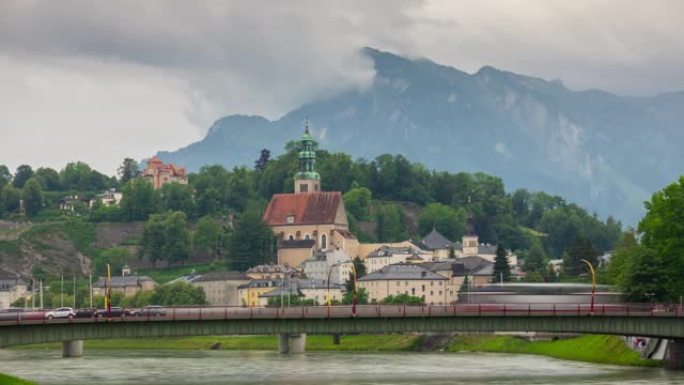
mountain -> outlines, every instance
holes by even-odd
[[[412,60],[366,47],[364,52],[374,63],[376,74],[372,85],[364,91],[348,91],[327,99],[311,102],[273,122],[257,116],[228,115],[215,122],[204,139],[176,151],[158,153],[161,159],[183,165],[194,171],[205,164],[244,165],[251,166],[262,148],[269,148],[274,155],[280,152],[286,142],[301,136],[303,118],[308,117],[314,134],[322,148],[371,159],[383,153],[399,153],[432,169],[455,171],[481,171],[503,177],[508,189],[525,188],[556,194],[606,216],[611,214],[630,224],[635,224],[643,213],[643,201],[683,172],[681,146],[684,142],[684,92],[663,94],[652,97],[625,97],[598,90],[575,91],[567,89],[562,83],[503,71],[487,66],[472,74],[425,59]]]

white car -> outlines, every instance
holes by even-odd
[[[64,318],[73,319],[75,316],[75,312],[72,308],[66,307],[62,307],[50,311],[46,313],[45,314],[45,318],[49,320],[51,320],[54,318]]]

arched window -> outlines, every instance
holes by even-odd
[[[310,234],[306,233],[308,234],[305,234],[304,239],[306,240],[310,240],[311,238]]]
[[[327,238],[326,234],[322,234],[321,237],[321,249],[327,249]]]
[[[288,240],[293,241],[295,239],[293,234],[289,234],[288,239]]]

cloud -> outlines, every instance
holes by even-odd
[[[173,149],[200,139],[214,120],[229,113],[259,114],[274,119],[304,103],[350,89],[364,89],[373,78],[373,66],[358,50],[368,45],[410,56],[422,56],[472,72],[486,64],[513,71],[562,80],[572,88],[597,87],[635,95],[683,88],[684,3],[673,1],[632,2],[628,8],[620,0],[599,1],[522,0],[494,3],[438,0],[326,1],[249,1],[243,2],[162,0],[102,2],[85,1],[7,0],[0,3],[0,131],[4,142],[11,143],[0,161],[15,167],[21,163],[61,167],[68,160],[85,160],[104,171],[112,173],[124,156],[142,158],[162,149]]]

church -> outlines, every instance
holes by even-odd
[[[316,157],[314,142],[307,125],[304,134],[300,140],[300,150],[298,154],[299,169],[294,178],[294,193],[278,194],[273,195],[263,215],[263,219],[276,235],[278,242],[278,264],[297,268],[305,261],[316,254],[330,250],[341,250],[353,258],[358,254],[359,242],[349,230],[348,219],[341,192],[325,192],[321,190],[321,179],[319,173],[315,171]]]

